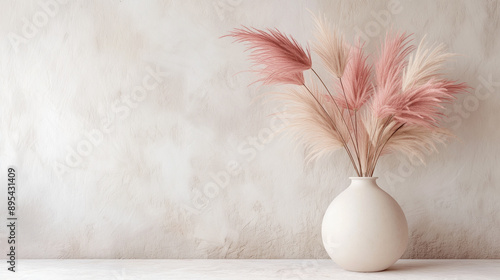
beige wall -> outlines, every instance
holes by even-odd
[[[460,96],[445,125],[453,129],[459,138],[429,157],[426,166],[412,165],[395,156],[384,158],[376,171],[381,186],[397,199],[406,213],[411,233],[409,248],[404,258],[500,258],[500,133],[498,128],[500,101],[500,5],[495,1],[399,1],[387,6],[385,1],[260,1],[217,0],[213,1],[74,1],[41,7],[34,1],[0,1],[0,10],[0,174],[4,182],[7,165],[18,167],[19,256],[28,258],[327,258],[321,243],[320,226],[323,213],[332,199],[348,185],[348,176],[353,175],[343,152],[309,166],[304,166],[303,152],[288,138],[276,138],[273,133],[283,122],[268,116],[276,109],[253,99],[272,87],[247,86],[256,78],[245,71],[249,66],[242,47],[219,37],[237,26],[275,27],[294,35],[302,44],[312,39],[312,21],[307,10],[324,12],[340,26],[351,41],[357,33],[367,40],[367,47],[373,51],[389,27],[413,33],[417,41],[427,34],[429,41],[446,43],[452,52],[461,54],[450,64],[449,77],[466,81],[473,89],[470,95]],[[6,190],[0,193],[0,219],[5,220]],[[0,228],[0,241],[7,237],[6,226]],[[0,242],[0,250],[6,251],[6,242]]]

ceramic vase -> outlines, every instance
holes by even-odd
[[[402,255],[406,249],[408,240],[408,228],[406,218],[399,204],[387,193],[376,184],[376,177],[351,177],[351,185],[336,197],[329,206],[324,216],[322,226],[322,237],[324,246],[331,259],[341,267],[349,271],[366,272],[372,272],[385,270],[397,261]]]

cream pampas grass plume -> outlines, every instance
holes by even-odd
[[[314,44],[314,50],[320,57],[327,68],[335,77],[340,78],[342,77],[346,67],[349,53],[349,49],[345,43],[343,37],[337,30],[333,29],[327,20],[323,17],[313,17],[315,22],[316,31],[315,32],[316,41]]]
[[[393,152],[399,152],[406,155],[410,160],[417,159],[424,164],[424,161],[425,156],[434,152],[437,152],[437,144],[445,144],[446,140],[454,136],[449,130],[442,128],[429,128],[409,125],[401,128],[398,133],[392,136],[387,142],[384,150],[388,153]]]
[[[431,78],[435,78],[441,75],[440,71],[442,70],[443,66],[447,59],[451,58],[454,54],[447,53],[444,44],[440,44],[436,47],[432,46],[428,47],[424,36],[421,41],[414,55],[410,57],[408,65],[403,75],[402,84],[402,90],[404,91],[412,87],[417,87],[422,85],[429,81]]]
[[[236,29],[228,35],[237,41],[247,43],[252,51],[251,58],[254,64],[264,66],[259,71],[265,84],[287,84],[296,85],[271,95],[274,99],[285,103],[289,124],[286,131],[299,143],[305,147],[307,162],[327,156],[332,152],[342,148],[347,152],[357,176],[372,177],[380,157],[395,152],[424,161],[424,156],[437,150],[437,145],[443,143],[453,135],[448,130],[439,127],[443,114],[443,108],[454,100],[457,94],[464,92],[468,89],[467,85],[443,78],[444,63],[453,55],[446,52],[444,45],[428,45],[424,37],[416,50],[411,43],[411,35],[404,33],[387,33],[374,64],[370,63],[368,56],[364,54],[363,44],[359,43],[355,46],[348,46],[339,32],[331,28],[325,19],[314,17],[316,27],[314,49],[330,73],[334,83],[333,90],[329,88],[319,74],[314,70],[308,49],[301,48],[293,38],[284,35],[278,30],[264,31],[250,28]],[[321,85],[310,79],[306,83],[303,72],[310,69],[314,73]]]
[[[286,132],[299,143],[303,144],[306,150],[306,158],[307,162],[317,159],[341,148],[344,147],[344,140],[348,132],[343,125],[337,111],[330,102],[327,102],[328,96],[313,82],[311,86],[290,88],[283,92],[274,93],[270,96],[275,99],[284,102],[286,113],[288,126]]]

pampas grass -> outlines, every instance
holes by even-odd
[[[446,60],[454,56],[452,54],[446,52],[445,44],[440,44],[436,46],[428,46],[425,36],[423,37],[415,53],[409,58],[408,67],[405,69],[402,80],[402,90],[404,91],[412,87],[417,87],[424,84],[432,78],[441,75],[440,71],[441,71]]]
[[[310,69],[312,64],[309,48],[304,49],[297,43],[295,39],[286,35],[275,29],[266,31],[253,28],[243,27],[234,30],[226,36],[234,38],[236,42],[243,42],[249,45],[248,49],[252,51],[250,56],[253,61],[255,66],[261,68],[253,70],[259,73],[263,77],[259,80],[266,84],[295,84],[300,85],[304,84],[304,80],[303,71]]]
[[[402,153],[412,160],[417,159],[423,162],[426,155],[437,151],[437,145],[445,142],[452,135],[448,130],[438,127],[443,116],[442,108],[454,100],[456,95],[467,90],[467,85],[442,78],[444,63],[453,55],[446,52],[444,45],[429,45],[423,38],[417,49],[411,43],[411,34],[392,32],[387,33],[374,64],[370,64],[361,42],[352,47],[346,43],[341,34],[329,25],[325,18],[313,17],[316,27],[314,49],[332,76],[326,81],[334,80],[333,92],[313,67],[308,49],[304,49],[291,37],[287,36],[276,30],[265,31],[247,28],[236,29],[228,35],[240,42],[246,42],[252,51],[251,58],[260,69],[265,84],[292,84],[283,91],[271,94],[272,98],[286,104],[289,125],[286,130],[289,135],[305,147],[307,162],[326,156],[339,149],[344,148],[358,177],[372,177],[380,157],[392,153]],[[309,70],[316,76],[305,81],[303,72]]]
[[[342,108],[357,111],[366,103],[373,93],[373,87],[371,79],[372,77],[372,67],[367,62],[367,57],[364,53],[363,46],[359,44],[350,48],[350,56],[344,73],[343,84],[340,86],[340,78],[337,87],[337,91],[342,91],[342,86],[346,96],[337,96],[336,101]]]
[[[307,152],[306,161],[309,162],[344,147],[344,141],[341,140],[347,138],[348,131],[340,120],[339,111],[334,108],[332,103],[327,101],[329,97],[315,82],[311,82],[311,85],[307,87],[291,87],[285,92],[276,92],[271,94],[271,98],[284,102],[286,110],[285,114],[290,124],[284,132],[288,134],[298,142],[303,144]]]
[[[315,23],[316,30],[315,31],[316,42],[314,44],[314,50],[320,57],[331,74],[338,78],[342,77],[347,64],[349,49],[345,43],[342,35],[335,29],[331,27],[326,18],[313,16]]]

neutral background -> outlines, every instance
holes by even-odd
[[[257,97],[261,94],[278,88],[249,85],[257,77],[246,71],[250,67],[244,48],[221,36],[237,26],[274,27],[295,36],[304,46],[312,37],[312,22],[309,11],[323,12],[342,29],[351,43],[357,35],[366,40],[369,51],[374,51],[389,28],[411,32],[416,43],[426,34],[431,42],[442,42],[459,55],[449,65],[448,77],[466,82],[472,87],[471,94],[460,96],[443,125],[452,129],[458,138],[428,157],[426,166],[408,162],[397,156],[384,157],[376,172],[379,184],[399,202],[406,213],[411,235],[406,258],[500,258],[500,66],[500,4],[496,1],[259,1],[224,0],[202,1],[60,1],[0,1],[0,181],[6,183],[6,168],[12,165],[18,169],[18,256],[24,258],[328,258],[321,244],[320,227],[323,214],[331,200],[349,184],[348,177],[354,174],[343,151],[305,167],[303,150],[286,137],[278,137],[273,133],[284,123],[274,114],[277,104],[263,103]],[[0,193],[0,220],[6,221],[6,187]],[[7,230],[0,225],[0,254],[5,257]]]

